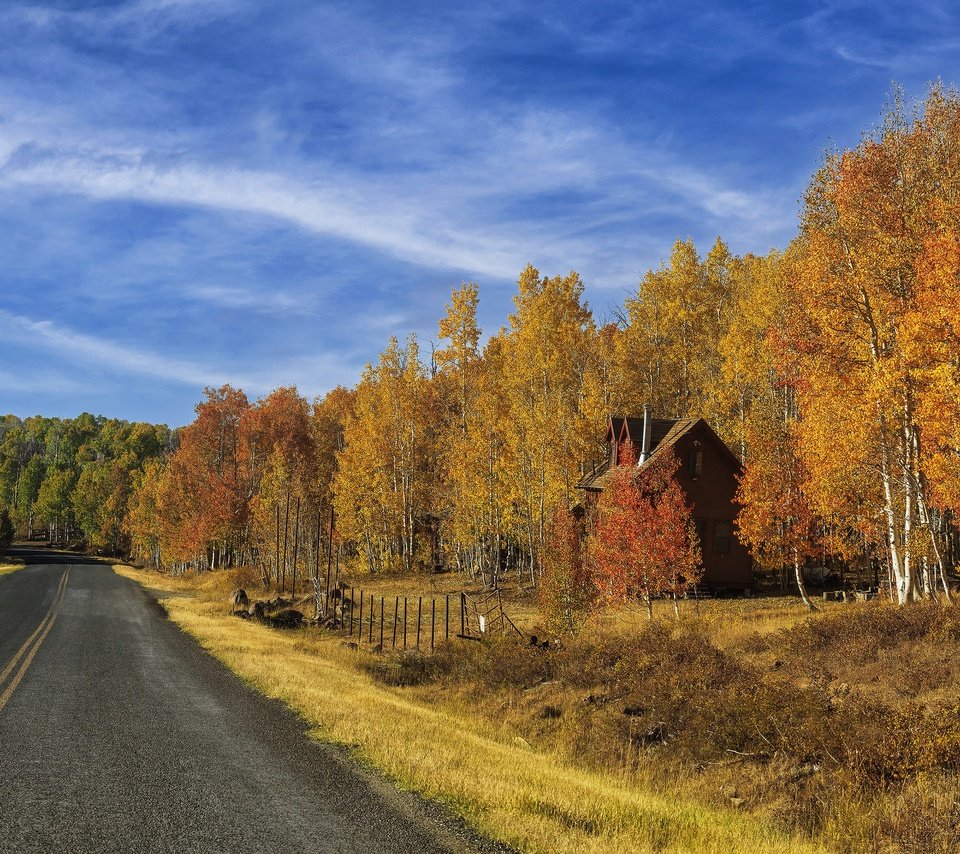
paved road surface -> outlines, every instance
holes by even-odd
[[[279,704],[255,694],[174,625],[139,586],[115,575],[108,566],[84,563],[82,559],[53,553],[20,551],[31,565],[0,579],[0,852],[411,852],[496,850],[491,844],[473,837],[439,808],[399,792],[357,766],[336,749],[307,741],[302,722]]]

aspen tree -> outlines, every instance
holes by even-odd
[[[701,260],[692,241],[676,241],[668,264],[647,273],[641,281],[637,294],[625,303],[629,322],[622,338],[623,362],[627,367],[627,399],[630,409],[637,410],[644,404],[650,404],[654,411],[670,417],[706,415],[711,393],[721,373],[717,345],[729,322],[732,280],[730,270],[733,260],[726,245],[718,238],[705,261]]]
[[[466,432],[468,419],[473,413],[476,394],[476,378],[479,356],[479,343],[481,331],[477,321],[477,310],[479,295],[478,286],[474,283],[467,283],[453,291],[446,314],[439,322],[439,337],[449,340],[449,345],[436,353],[436,361],[441,372],[449,377],[455,390],[456,398],[456,424],[462,435]]]
[[[479,572],[485,585],[496,585],[499,530],[496,497],[495,469],[500,456],[497,438],[497,414],[491,422],[488,408],[495,398],[482,394],[490,375],[479,351],[480,328],[477,321],[478,289],[475,284],[465,284],[453,291],[446,315],[439,321],[439,334],[450,343],[435,354],[439,371],[433,379],[444,415],[441,426],[439,458],[443,463],[444,506],[441,512],[444,536],[451,544],[458,567],[472,575]]]
[[[791,331],[793,348],[803,382],[798,389],[803,420],[801,442],[815,489],[836,474],[835,460],[841,453],[847,470],[872,476],[867,493],[858,496],[859,504],[879,520],[899,603],[919,598],[917,532],[929,528],[931,482],[925,445],[924,379],[949,370],[951,354],[913,345],[931,331],[919,318],[932,315],[926,304],[921,273],[940,235],[954,231],[960,179],[956,165],[960,106],[956,94],[934,88],[922,110],[910,118],[897,95],[878,130],[853,150],[831,155],[812,181],[806,195],[792,286]]]
[[[731,262],[732,300],[730,315],[736,319],[727,324],[718,341],[719,377],[712,391],[712,425],[738,455],[743,464],[748,460],[748,423],[755,404],[768,410],[781,408],[776,399],[782,386],[770,341],[770,334],[783,320],[784,287],[779,254],[775,252],[766,257],[748,256]]]
[[[242,477],[244,473],[241,457],[241,419],[250,405],[244,393],[225,385],[219,389],[206,389],[207,400],[196,406],[197,420],[180,432],[179,445],[163,472],[159,510],[164,523],[165,551],[173,560],[203,568],[222,562],[224,554],[241,539],[247,524],[248,496]]]
[[[539,552],[543,544],[547,514],[552,507],[573,504],[575,485],[590,454],[587,436],[601,430],[602,419],[594,414],[595,423],[586,424],[582,408],[585,379],[591,363],[591,345],[595,332],[591,313],[582,299],[584,283],[574,271],[563,277],[543,278],[535,268],[528,266],[518,279],[518,293],[514,299],[516,309],[504,338],[503,386],[509,403],[509,416],[504,430],[511,470],[508,482],[509,498],[519,509],[531,582],[535,584]]]
[[[799,595],[808,610],[816,610],[804,585],[803,566],[805,559],[818,553],[816,538],[818,520],[805,491],[807,475],[797,447],[796,421],[767,419],[765,424],[754,418],[748,431],[751,453],[739,487],[738,498],[743,507],[737,518],[738,534],[748,546],[761,566],[779,568],[792,567]]]
[[[435,517],[436,437],[433,392],[420,359],[416,338],[411,335],[404,349],[392,338],[376,366],[368,366],[357,389],[353,413],[347,425],[345,446],[339,456],[334,486],[336,515],[343,535],[359,544],[370,572],[392,569],[410,570],[424,563],[420,540]]]
[[[329,521],[334,501],[333,488],[337,472],[338,458],[345,445],[345,428],[354,404],[354,392],[339,385],[322,398],[314,401],[310,417],[310,429],[313,451],[313,479],[316,489],[317,520],[321,527],[319,540],[322,549],[332,558],[334,541],[338,540],[336,526],[331,527]]]
[[[131,539],[132,555],[148,559],[153,567],[158,569],[162,566],[161,541],[161,521],[159,509],[161,480],[164,464],[159,458],[147,461],[135,478],[125,523],[125,527]]]
[[[307,401],[291,386],[276,389],[245,412],[241,425],[241,468],[248,511],[249,526],[244,533],[243,544],[252,548],[262,567],[277,566],[275,512],[278,502],[302,502],[312,510],[318,503],[317,493],[320,487],[316,479],[314,450]],[[289,545],[285,540],[281,545],[281,554],[290,552]]]

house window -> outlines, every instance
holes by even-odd
[[[714,525],[714,541],[713,550],[715,554],[724,555],[730,553],[732,526],[730,520],[717,520]]]
[[[688,474],[692,479],[696,479],[702,474],[703,468],[703,451],[698,444],[691,448],[688,457]]]

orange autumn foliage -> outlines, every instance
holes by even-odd
[[[664,595],[675,596],[698,582],[702,574],[699,544],[694,534],[690,508],[675,476],[680,462],[673,453],[658,455],[638,469],[632,444],[628,442],[621,450],[619,460],[598,502],[594,539],[595,579],[600,597],[610,602],[642,599],[652,616],[652,598]]]

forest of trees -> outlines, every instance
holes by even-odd
[[[603,438],[607,413],[637,410],[648,400],[663,414],[702,413],[741,449],[747,395],[741,391],[732,400],[727,376],[735,372],[719,352],[732,333],[731,314],[771,266],[769,259],[735,259],[720,240],[703,260],[690,242],[677,243],[670,264],[646,277],[636,298],[628,302],[622,323],[597,324],[583,297],[583,283],[576,273],[550,278],[529,267],[521,274],[509,324],[482,344],[477,320],[478,286],[468,283],[455,290],[439,325],[440,345],[427,363],[414,336],[402,344],[394,338],[352,391],[341,387],[310,403],[293,388],[280,388],[256,403],[234,388],[209,389],[193,423],[179,432],[176,453],[148,464],[130,507],[129,530],[139,555],[159,563],[208,567],[252,562],[268,574],[291,572],[295,539],[302,572],[326,552],[332,508],[335,542],[349,560],[371,572],[454,567],[491,585],[506,570],[536,582],[549,519],[557,507],[569,508],[581,499],[575,485],[587,468],[605,454]]]
[[[43,532],[54,543],[83,543],[92,549],[121,555],[130,546],[128,515],[130,500],[139,483],[144,465],[172,450],[173,434],[167,427],[108,419],[85,413],[73,419],[32,417],[22,420],[12,415],[0,417],[0,507],[8,516],[15,530],[27,538]]]
[[[901,603],[947,591],[953,519],[960,506],[960,97],[936,86],[912,112],[897,100],[879,127],[854,149],[829,154],[806,190],[798,235],[784,251],[736,257],[719,237],[704,256],[690,240],[677,241],[664,265],[647,273],[612,321],[597,320],[586,301],[578,273],[550,277],[529,266],[520,275],[508,325],[484,339],[477,322],[478,286],[467,283],[454,290],[439,324],[439,344],[426,359],[416,338],[392,339],[353,389],[338,388],[312,403],[287,387],[254,402],[230,386],[208,391],[194,421],[172,440],[167,430],[82,417],[72,421],[8,419],[0,429],[0,497],[20,528],[42,524],[62,533],[81,529],[91,544],[118,547],[128,536],[135,553],[158,564],[205,568],[247,563],[260,567],[265,578],[316,565],[332,544],[356,569],[378,572],[454,567],[491,585],[507,571],[534,582],[557,551],[548,541],[557,511],[579,503],[576,482],[602,455],[606,415],[638,413],[647,402],[658,417],[704,416],[745,463],[738,528],[761,566],[776,570],[827,557],[884,566]]]

